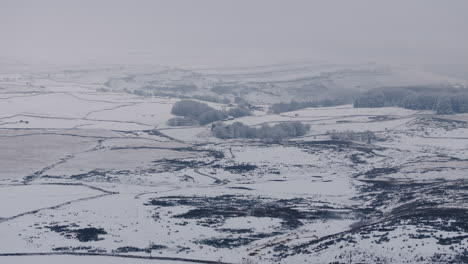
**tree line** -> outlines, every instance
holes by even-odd
[[[342,131],[330,130],[332,131],[327,131],[326,135],[329,135],[332,140],[349,141],[356,141],[365,142],[369,144],[378,139],[374,132],[368,130],[366,131],[361,132],[357,132],[350,130]]]
[[[300,102],[293,100],[292,101],[288,103],[284,102],[280,103],[276,103],[270,106],[270,111],[273,113],[278,114],[280,113],[293,111],[303,109],[311,107],[328,107],[341,105],[349,103],[353,100],[352,99],[340,98],[336,98],[334,99],[328,99],[312,101],[300,101]]]
[[[271,126],[265,124],[259,127],[258,128],[246,125],[240,122],[235,122],[232,124],[227,125],[221,122],[213,123],[212,129],[212,133],[215,137],[223,139],[240,138],[260,139],[270,141],[281,141],[282,139],[301,136],[305,135],[310,129],[310,125],[297,121],[287,122],[281,123]]]
[[[435,88],[413,87],[409,87],[405,88],[383,88],[367,92],[358,97],[354,101],[354,108],[373,108],[391,106],[396,106],[408,109],[419,110],[432,110],[439,114],[468,113],[468,89],[446,88]]]

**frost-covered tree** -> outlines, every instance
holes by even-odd
[[[182,100],[175,103],[171,111],[172,114],[179,116],[185,117],[185,119],[179,118],[173,118],[168,121],[168,125],[172,125],[176,126],[183,125],[193,125],[190,120],[194,120],[201,125],[205,125],[214,122],[226,119],[229,116],[236,117],[234,118],[250,115],[252,114],[251,110],[246,107],[240,106],[230,109],[226,111],[220,110],[215,109],[209,106],[205,103],[203,103],[191,100]]]
[[[223,123],[216,123],[213,127],[212,132],[215,137],[226,139],[229,138],[256,138],[269,141],[279,141],[285,138],[296,137],[305,135],[310,128],[310,126],[297,121],[295,122],[287,122],[278,124],[271,126],[265,124],[258,128],[247,126],[240,122],[234,122],[233,124],[227,125]]]
[[[453,111],[456,113],[468,113],[468,94],[465,94],[457,96],[452,96],[451,99]]]
[[[468,112],[468,90],[463,88],[423,87],[408,87],[406,88],[383,88],[365,93],[355,99],[354,103],[354,107],[372,107],[393,106],[397,106],[415,110],[431,110],[435,111],[439,114],[443,114],[464,113]]]
[[[172,108],[171,113],[178,116],[193,117],[196,119],[202,114],[206,112],[214,109],[209,106],[205,103],[201,103],[196,101],[190,100],[182,100],[180,101],[175,103],[173,107]]]
[[[227,116],[225,112],[218,110],[212,109],[202,113],[198,116],[198,121],[200,125],[204,125],[217,121],[225,119]]]
[[[191,119],[196,120],[199,124],[204,125],[217,121],[225,119],[228,115],[223,111],[217,110],[209,106],[205,103],[203,103],[191,100],[181,100],[183,101],[176,102],[173,107],[171,113],[178,116],[182,116]],[[181,121],[177,120],[175,121],[170,121],[172,122]]]

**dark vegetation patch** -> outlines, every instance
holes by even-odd
[[[222,232],[232,233],[241,234],[250,233],[254,232],[253,229],[239,229],[223,228],[219,228],[221,229],[217,229],[217,231]]]
[[[357,198],[364,200],[368,206],[357,208],[354,211],[363,222],[351,225],[350,230],[317,239],[298,245],[289,247],[280,245],[274,248],[275,256],[280,259],[297,254],[309,254],[327,249],[342,250],[349,256],[349,251],[354,245],[364,240],[373,244],[385,244],[385,247],[394,247],[392,240],[398,237],[398,241],[403,241],[399,247],[414,248],[417,243],[421,247],[428,246],[427,250],[432,250],[431,240],[436,242],[440,247],[433,257],[417,259],[424,263],[466,263],[460,260],[468,259],[467,251],[463,249],[468,241],[468,209],[461,208],[468,197],[467,192],[468,180],[422,182],[362,180],[366,184],[361,187],[361,196]],[[355,257],[359,254],[366,255],[363,259],[367,260],[376,259],[384,260],[372,252],[354,252],[353,261],[357,261]],[[389,205],[395,206],[392,211],[383,213],[382,209],[387,209]],[[407,263],[412,263],[416,261],[410,257]],[[395,247],[395,254],[400,253],[399,248]],[[381,169],[370,174],[381,173]]]
[[[338,152],[342,152],[352,150],[358,151],[363,153],[375,155],[374,150],[384,150],[383,147],[373,145],[363,144],[357,142],[341,140],[335,140],[331,139],[333,140],[329,140],[309,141],[295,142],[294,145],[303,149],[310,149],[314,151],[318,149],[327,149],[332,150]]]
[[[428,210],[435,207],[444,207],[447,205],[451,207],[455,207],[453,203],[459,204],[468,198],[468,180],[449,182],[444,181],[422,182],[407,181],[363,180],[366,184],[360,187],[361,195],[357,198],[368,201],[369,206],[365,208],[359,208],[357,211],[361,210],[366,211],[368,215],[372,211],[378,214],[378,212],[390,204],[394,207],[392,213],[396,215],[403,215],[418,209]]]
[[[223,169],[228,171],[232,173],[244,173],[252,171],[258,168],[256,165],[249,164],[245,163],[240,163],[242,164],[239,164],[228,166],[223,167]]]
[[[167,248],[166,246],[162,245],[155,244],[151,244],[151,246],[147,248],[141,248],[130,246],[120,247],[114,250],[115,253],[123,253],[140,252],[147,252],[150,250],[159,250]]]
[[[234,248],[247,245],[252,242],[256,240],[257,239],[238,237],[240,238],[214,238],[201,240],[197,241],[197,243],[211,246],[217,248]]]
[[[227,187],[231,189],[246,190],[253,190],[253,189],[246,187],[238,187],[234,186],[236,187]]]
[[[281,232],[273,232],[271,233],[258,233],[250,235],[251,238],[261,239],[274,236],[280,235],[283,233]]]
[[[394,168],[391,167],[387,168],[374,168],[368,171],[361,173],[360,173],[355,176],[365,176],[366,178],[373,179],[380,176],[390,174],[396,173],[400,170],[398,168],[392,167]]]
[[[71,225],[62,225],[44,226],[52,231],[56,232],[65,237],[71,239],[76,239],[82,242],[97,241],[105,239],[98,236],[101,235],[105,235],[108,233],[102,228],[87,227],[85,228],[75,228],[78,226],[73,224]]]
[[[138,252],[143,252],[147,251],[147,249],[141,248],[130,246],[126,246],[124,247],[120,247],[114,250],[115,253],[121,253]]]
[[[448,232],[452,232],[456,233],[460,232],[464,233],[468,233],[468,210],[464,209],[456,208],[408,208],[407,214],[400,217],[394,221],[405,220],[408,225],[421,226],[425,226],[433,228],[433,229]]]
[[[92,170],[86,173],[71,175],[70,177],[71,179],[80,180],[88,178],[101,177],[105,177],[106,175],[106,171],[103,171],[95,169],[96,170]]]
[[[217,248],[235,248],[247,245],[254,241],[265,238],[275,236],[282,234],[282,232],[262,233],[252,233],[253,231],[248,229],[246,230],[237,230],[227,229],[229,233],[238,234],[242,234],[246,236],[237,237],[219,238],[215,238],[205,239],[197,241],[197,243],[211,246]]]
[[[155,250],[159,250],[167,248],[167,246],[155,244],[151,244],[150,249]]]
[[[227,218],[246,217],[246,216],[263,218],[262,217],[278,218],[282,220],[282,225],[284,229],[294,229],[303,225],[303,221],[311,221],[321,219],[335,219],[341,216],[327,208],[317,208],[306,211],[297,209],[300,206],[306,208],[310,201],[301,198],[293,199],[272,200],[260,197],[224,195],[213,197],[193,197],[171,196],[156,198],[151,199],[146,205],[160,206],[163,207],[186,206],[195,207],[184,213],[173,216],[174,218],[187,219],[197,219],[199,225],[210,226],[221,226]]]
[[[119,182],[119,176],[121,175],[126,176],[131,174],[135,172],[134,171],[126,170],[102,170],[96,169],[85,173],[77,174],[69,176],[70,179],[77,180],[97,181],[108,182]],[[153,168],[152,168],[144,170],[140,170],[139,173],[150,173],[157,172],[159,171]]]
[[[364,225],[338,234],[327,236],[304,243],[293,247],[277,248],[277,257],[282,258],[297,254],[308,254],[328,249],[332,246],[339,246],[339,248],[349,248],[361,240],[368,240],[373,244],[383,244],[391,242],[392,239],[403,236],[403,241],[408,241],[404,238],[415,239],[422,239],[433,238],[437,240],[438,245],[450,247],[454,245],[460,245],[461,241],[468,240],[468,211],[464,209],[442,208],[429,208],[427,209],[415,209],[408,211],[406,215],[396,216],[386,221],[375,224]],[[416,232],[411,232],[407,231],[403,233],[396,231],[399,227],[410,231],[409,227],[417,227]],[[414,242],[409,241],[408,245],[403,244],[400,246],[414,246]],[[444,231],[449,233],[443,235],[435,234],[439,231]],[[454,251],[451,255],[460,256],[459,252]],[[395,249],[395,253],[398,253],[398,249]]]
[[[51,249],[54,251],[68,252],[73,251],[89,251],[94,249],[90,246],[85,246],[73,247],[69,246],[67,247],[56,247]]]
[[[356,244],[365,239],[373,244],[383,244],[392,243],[392,239],[399,237],[399,241],[403,239],[402,247],[412,248],[417,243],[424,247],[427,239],[435,239],[441,250],[448,253],[436,253],[434,258],[420,260],[425,263],[436,259],[442,261],[436,263],[465,263],[458,260],[467,258],[466,250],[461,252],[462,247],[468,240],[468,210],[464,208],[455,208],[457,204],[462,205],[467,198],[465,186],[468,186],[468,181],[456,181],[452,182],[440,181],[429,182],[389,181],[365,180],[365,184],[361,189],[362,195],[358,198],[369,202],[369,206],[358,208],[353,211],[364,221],[352,225],[350,230],[310,241],[293,247],[274,247],[276,256],[280,259],[294,254],[307,254],[327,249],[332,246],[336,249],[343,249],[345,253]],[[397,205],[391,212],[384,213],[380,210],[388,208],[388,204]],[[380,258],[371,252],[364,259]],[[410,240],[422,240],[420,243]],[[396,229],[402,229],[407,231],[403,232]],[[399,252],[397,247],[395,253]]]
[[[463,235],[461,236],[456,236],[444,238],[438,238],[438,244],[443,245],[451,245],[456,244],[454,245],[459,245],[460,243],[461,242],[466,239],[468,240],[468,235]]]
[[[350,158],[351,162],[355,164],[366,164],[367,162],[361,158],[361,155],[357,154],[351,154],[349,158]]]
[[[208,163],[194,160],[172,159],[163,159],[161,160],[153,161],[153,163],[158,165],[161,166],[163,171],[177,171],[188,168],[197,168],[206,166],[207,164]]]
[[[364,207],[355,208],[355,212],[363,218],[379,218],[383,217],[383,210],[390,204],[394,205],[397,204],[406,204],[417,197],[421,197],[425,190],[432,190],[429,187],[433,185],[433,183],[423,182],[422,183],[416,182],[402,182],[383,180],[366,180],[361,181],[367,184],[360,187],[361,194],[356,198],[367,202],[368,206]],[[419,206],[432,206],[429,204],[419,204]],[[417,205],[412,205],[413,209]],[[405,210],[403,206],[402,208],[403,212]]]
[[[461,264],[468,263],[468,250],[464,249],[463,251],[459,252],[454,252],[453,254],[447,253],[435,253],[432,257],[428,259],[427,263],[434,263],[455,264]]]

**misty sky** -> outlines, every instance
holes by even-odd
[[[348,61],[383,61],[397,63],[468,63],[468,0],[322,0],[165,0],[40,0],[0,0],[0,57],[10,57],[39,62],[75,62],[90,59],[103,62],[128,58],[137,59],[149,56],[164,57],[216,57],[225,59],[241,57],[246,58],[267,58],[284,59],[288,58],[325,59]]]

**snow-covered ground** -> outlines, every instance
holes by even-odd
[[[137,70],[127,77],[121,68],[104,68],[97,70],[58,71],[51,74],[9,75],[0,79],[0,263],[162,263],[213,262],[240,263],[247,258],[259,263],[356,263],[361,262],[401,263],[464,262],[468,257],[465,248],[468,238],[466,198],[468,194],[468,128],[465,115],[435,116],[431,111],[415,111],[398,108],[356,109],[349,105],[320,108],[309,108],[275,115],[256,110],[255,115],[231,120],[254,126],[299,120],[312,126],[305,136],[277,143],[238,139],[220,140],[211,136],[210,125],[198,127],[168,127],[165,122],[172,117],[171,108],[178,99],[154,96],[142,97],[123,91],[126,85],[138,86],[158,79],[157,85],[194,82],[198,85],[212,85],[220,80],[253,82],[268,81],[285,81],[315,74],[322,77],[328,72],[298,64],[286,70],[280,66],[233,70],[200,69],[196,72],[161,68],[151,75]],[[362,131],[372,130],[378,138],[370,143],[364,142],[330,140],[329,131]],[[330,66],[328,71],[343,75],[346,80],[358,78],[349,71]],[[357,75],[368,75],[366,65]],[[222,109],[223,104],[209,103],[215,108]],[[146,258],[122,258],[126,256],[140,256]],[[150,260],[145,257],[163,257]]]

